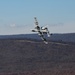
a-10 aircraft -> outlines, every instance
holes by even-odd
[[[44,34],[47,34],[49,38],[51,34],[49,32],[48,28],[46,26],[40,27],[38,24],[37,18],[35,17],[34,16],[35,22],[35,29],[31,31],[34,32],[38,32],[38,34],[41,38],[45,44],[49,44],[48,43],[45,37],[44,38]]]

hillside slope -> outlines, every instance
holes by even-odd
[[[66,43],[53,42],[49,42],[49,44],[47,45],[42,42],[38,42],[27,40],[21,40],[23,39],[19,40],[21,39],[17,40],[17,39],[12,40],[6,39],[8,40],[0,40],[0,71],[1,75],[3,73],[16,73],[23,72],[23,75],[24,75],[24,72],[34,72],[35,70],[35,75],[49,75],[53,73],[53,75],[57,75],[58,72],[58,75],[70,75],[68,74],[73,75],[75,72],[74,72],[75,70],[75,46],[74,44]],[[62,74],[62,72],[67,72],[64,74]],[[17,74],[15,75],[19,75],[21,74]],[[37,73],[40,72],[39,74]],[[27,74],[29,75],[29,73]],[[32,75],[34,75],[33,73]]]
[[[48,38],[45,34],[45,38],[49,39],[47,40],[57,41],[70,42],[71,42],[75,43],[75,33],[67,33],[63,34],[56,34],[50,35],[52,36]],[[33,39],[37,40],[41,40],[40,36],[37,35],[39,34],[20,34],[18,35],[0,35],[0,39],[30,39],[35,40]]]

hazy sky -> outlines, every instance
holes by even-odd
[[[0,35],[13,34],[26,34],[31,33],[31,29],[35,28],[34,27],[34,17],[36,16],[39,22],[39,25],[42,26],[48,25],[49,31],[52,33],[70,33],[75,32],[75,0],[0,0]]]

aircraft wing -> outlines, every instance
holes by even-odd
[[[36,28],[39,32],[40,30],[40,26],[39,28],[38,22],[36,17],[34,17],[35,21],[35,26],[36,24],[35,30]]]
[[[45,37],[44,39],[44,34],[43,36],[42,32],[39,31],[38,34],[39,32],[38,36],[39,35],[45,44],[49,44],[48,43],[46,39]]]
[[[43,37],[40,38],[43,40],[45,44],[48,44],[47,40]]]
[[[38,22],[36,17],[34,17],[35,21],[35,25],[38,26]]]

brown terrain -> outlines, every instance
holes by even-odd
[[[19,40],[15,39],[11,40],[7,39],[8,40],[0,40],[0,75],[75,75],[75,44],[70,43],[66,43],[60,42],[62,43],[56,42],[49,42],[49,44],[47,45],[42,42],[38,42],[26,40]]]

